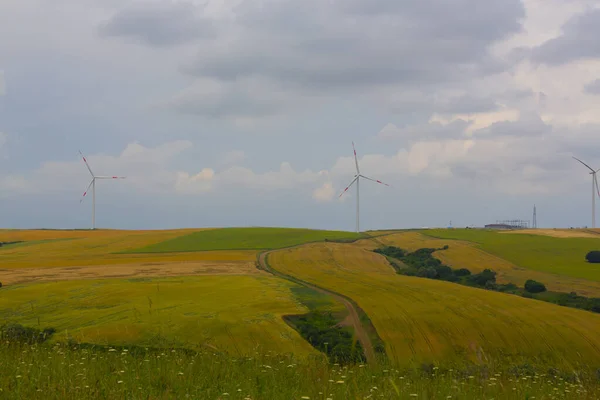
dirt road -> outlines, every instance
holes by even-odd
[[[352,302],[345,297],[338,294],[316,286],[296,278],[285,275],[273,269],[267,262],[267,255],[274,251],[265,251],[259,255],[258,261],[261,268],[283,279],[286,279],[310,288],[316,291],[334,298],[342,303],[348,311],[349,324],[353,327],[356,336],[363,348],[368,363],[375,364],[376,360],[374,349],[371,341],[360,319],[358,312]]]

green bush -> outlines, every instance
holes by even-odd
[[[461,268],[459,269],[454,270],[454,274],[459,277],[471,275],[471,271],[465,268]]]
[[[600,251],[590,251],[586,256],[586,260],[590,263],[600,263]]]
[[[338,326],[337,321],[330,312],[324,313],[315,311],[304,315],[288,316],[284,318],[287,321],[300,333],[303,338],[309,342],[312,346],[326,354],[332,362],[346,363],[361,362],[365,361],[363,350],[360,342],[356,341],[351,333],[345,328]]]
[[[488,282],[495,283],[496,281],[496,272],[489,269],[484,269],[481,273],[472,275],[469,276],[467,281],[471,284],[476,286],[485,287]]]
[[[19,324],[8,324],[0,327],[0,339],[13,343],[27,344],[42,343],[50,339],[52,335],[57,331],[53,328],[47,328],[43,330],[35,329],[37,328],[26,327]]]
[[[426,267],[428,268],[423,268],[419,269],[417,276],[426,278],[433,279],[437,278],[438,275],[436,269],[432,267]]]
[[[527,280],[524,287],[527,292],[532,293],[541,293],[546,291],[546,288],[544,284],[540,282],[533,280]]]

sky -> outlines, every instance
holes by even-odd
[[[354,230],[356,195],[354,188],[338,198],[355,173],[352,145],[354,141],[362,174],[389,183],[389,187],[366,181],[360,184],[361,229],[483,225],[505,219],[531,219],[535,203],[539,227],[591,226],[591,176],[573,155],[600,169],[600,9],[597,0],[96,0],[3,0],[0,4],[0,228],[90,228],[92,212],[91,195],[80,202],[91,178],[78,152],[83,151],[95,175],[126,175],[126,180],[101,180],[96,187],[96,226],[102,228],[137,229],[239,226],[277,226]]]

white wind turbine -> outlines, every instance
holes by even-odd
[[[354,178],[346,188],[340,195],[340,197],[356,182],[356,191],[357,195],[356,204],[356,232],[358,233],[360,232],[359,217],[359,185],[360,177],[386,186],[391,186],[378,180],[367,177],[361,174],[359,168],[356,151],[355,149],[354,142],[352,142],[354,153],[355,162],[356,168],[356,174]]]
[[[96,185],[96,179],[125,179],[125,177],[113,176],[95,176],[90,167],[86,159],[80,151],[79,152],[84,162],[92,177],[92,179],[89,184],[80,201],[80,203],[83,201],[89,190],[92,186],[93,203],[92,210],[92,229],[95,229],[95,221],[96,195],[95,191]]]
[[[597,174],[600,170],[595,170],[585,163],[576,157],[572,157],[578,161],[590,170],[590,174],[592,175],[592,228],[595,228],[595,224],[596,220],[595,215],[596,208],[595,204],[596,192],[600,198],[600,190],[598,185]]]

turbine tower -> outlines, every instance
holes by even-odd
[[[597,174],[600,170],[595,170],[585,163],[576,157],[572,157],[576,160],[582,164],[589,169],[592,176],[592,228],[595,228],[595,224],[596,220],[595,215],[596,208],[595,204],[596,192],[600,198],[600,190],[598,186]]]
[[[351,182],[339,196],[340,197],[349,190],[350,187],[356,182],[356,192],[357,196],[356,203],[356,232],[360,234],[360,229],[359,206],[359,183],[361,178],[375,182],[387,186],[391,186],[387,184],[375,179],[364,176],[360,172],[357,158],[357,154],[355,149],[354,142],[352,142],[354,152],[354,156],[356,169],[356,174]]]
[[[80,201],[80,203],[83,201],[89,190],[92,186],[92,195],[93,199],[92,212],[92,229],[95,229],[95,225],[96,193],[96,179],[125,179],[125,177],[113,176],[95,176],[90,167],[86,159],[80,151],[79,152],[86,166],[92,177],[92,179],[89,184]]]

